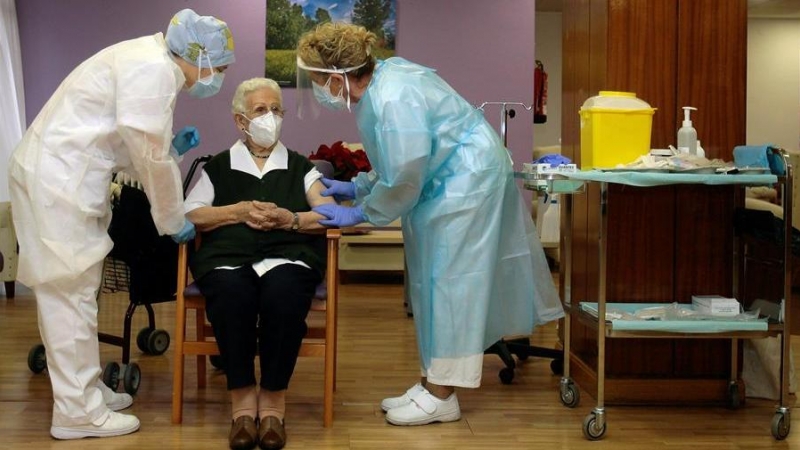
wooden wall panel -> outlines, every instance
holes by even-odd
[[[562,136],[562,153],[580,165],[580,126],[578,112],[583,103],[589,95],[588,87],[590,83],[590,0],[564,0],[562,51],[563,55]],[[571,232],[573,249],[571,254],[572,268],[571,298],[574,303],[586,300],[589,280],[597,280],[596,262],[592,269],[592,273],[588,273],[589,267],[587,260],[594,252],[589,251],[590,245],[587,226],[590,193],[573,196],[574,214],[572,223],[561,223],[565,234]],[[572,340],[573,348],[585,358],[592,358],[592,349],[596,349],[596,341],[585,327],[573,327]],[[561,282],[560,286],[562,297],[565,284]],[[562,247],[562,254],[567,254]],[[566,219],[562,213],[562,220]]]
[[[734,191],[741,187],[723,186],[682,186],[677,191],[675,231],[676,238],[675,281],[675,301],[687,303],[691,301],[691,296],[697,294],[717,294],[729,296],[733,293],[733,205]]]
[[[678,11],[678,33],[677,96],[678,106],[695,106],[699,110],[693,113],[693,123],[708,157],[731,161],[733,147],[745,143],[747,24],[747,0],[680,0]],[[733,271],[733,240],[732,217],[734,208],[742,202],[732,187],[707,188],[679,187],[677,191],[676,213],[677,245],[679,251],[676,258],[676,295],[678,300],[688,301],[693,293],[718,293],[722,295],[732,295]],[[728,376],[731,344],[725,340],[676,342],[676,375],[713,376]],[[676,109],[676,130],[682,120],[682,111]]]
[[[631,91],[658,110],[654,113],[651,148],[666,148],[671,144],[675,145],[674,111],[676,107],[676,89],[674,73],[677,62],[677,18],[678,8],[675,0],[635,0],[609,2],[608,53],[608,81],[605,89]]]
[[[608,216],[608,236],[615,240],[609,244],[607,299],[616,302],[648,303],[655,302],[671,302],[674,297],[674,271],[675,243],[673,226],[675,202],[674,189],[670,187],[639,188],[628,186],[610,185]]]
[[[708,156],[731,161],[733,146],[745,144],[746,121],[747,0],[679,0],[678,29],[679,36],[677,74],[678,106],[694,106],[699,109],[693,115],[694,126]],[[676,130],[682,120],[682,113],[678,112],[675,125]]]

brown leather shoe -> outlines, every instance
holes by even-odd
[[[258,436],[258,428],[254,418],[249,416],[241,416],[232,422],[231,430],[229,436],[229,445],[232,450],[248,450],[253,449],[256,445],[256,440]]]
[[[266,450],[275,450],[282,449],[286,443],[286,434],[283,421],[274,416],[268,416],[261,420],[258,432],[259,440],[259,448]]]

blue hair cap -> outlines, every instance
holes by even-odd
[[[226,23],[212,16],[201,16],[191,9],[183,9],[174,15],[170,22],[166,35],[166,41],[170,50],[188,62],[198,65],[201,58],[204,62],[207,57],[213,68],[230,64],[235,61],[234,52],[234,41],[229,28]]]

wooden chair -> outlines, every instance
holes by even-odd
[[[196,356],[198,381],[198,388],[204,388],[206,384],[206,361],[208,356],[218,355],[219,351],[209,324],[205,320],[205,301],[195,283],[191,282],[188,267],[188,253],[187,244],[179,245],[176,309],[176,330],[173,343],[175,351],[172,399],[172,424],[182,423],[184,380],[184,361],[186,356]],[[338,250],[341,233],[340,229],[330,229],[326,231],[327,245],[327,268],[324,289],[318,289],[309,316],[324,313],[324,321],[320,325],[315,321],[309,321],[309,328],[300,350],[300,356],[324,356],[324,388],[323,427],[331,426],[333,419],[333,394],[335,389],[338,285]],[[195,339],[190,339],[187,333],[187,310],[195,310]]]

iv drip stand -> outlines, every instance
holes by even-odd
[[[508,148],[507,141],[508,118],[515,118],[516,112],[513,108],[509,110],[508,106],[513,105],[519,106],[523,108],[527,111],[531,111],[533,109],[533,105],[529,106],[519,102],[484,102],[476,109],[483,111],[485,106],[490,105],[501,105],[500,128],[500,136],[505,147]]]

